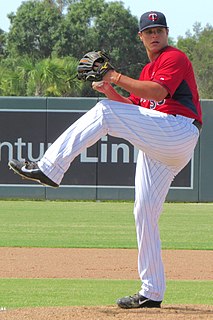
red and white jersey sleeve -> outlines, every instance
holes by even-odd
[[[154,81],[165,87],[168,92],[168,96],[162,101],[147,100],[142,97],[138,97],[133,94],[130,94],[129,99],[135,104],[140,105],[143,107],[153,109],[170,114],[177,114],[192,118],[202,122],[201,106],[200,105],[198,92],[193,69],[190,61],[186,55],[181,51],[168,45],[162,52],[157,59],[147,64],[143,69],[138,80]]]

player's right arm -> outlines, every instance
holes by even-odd
[[[149,100],[161,101],[162,100],[168,95],[168,92],[166,88],[161,84],[160,83],[148,80],[137,80],[116,72],[115,70],[111,70],[104,76],[104,80],[107,82],[114,83],[125,90],[126,91],[135,95],[136,96]]]

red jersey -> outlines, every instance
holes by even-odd
[[[202,123],[202,114],[196,82],[191,62],[183,52],[173,47],[169,46],[162,50],[161,54],[157,58],[157,59],[147,64],[143,69],[138,80],[153,81],[159,83],[168,90],[168,96],[161,101],[148,100],[138,97],[133,94],[130,94],[129,99],[135,104],[147,108],[153,109],[170,114],[177,114],[198,120]]]

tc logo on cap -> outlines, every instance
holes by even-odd
[[[148,28],[161,27],[167,28],[166,18],[165,17],[163,13],[156,11],[150,11],[145,13],[141,16],[139,24],[139,28],[140,32]]]
[[[159,18],[158,17],[156,13],[152,13],[148,15],[150,16],[148,18],[150,19],[148,20],[155,21]]]

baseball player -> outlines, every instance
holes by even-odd
[[[66,130],[49,148],[39,162],[21,162],[17,160],[11,160],[8,165],[16,172],[28,179],[35,180],[47,186],[58,187],[65,173],[74,159],[86,148],[94,144],[103,136],[107,134],[125,139],[139,149],[135,177],[135,198],[134,211],[138,248],[138,270],[142,285],[138,293],[117,300],[118,306],[122,308],[159,308],[164,297],[165,289],[165,280],[164,269],[161,254],[161,246],[158,223],[163,204],[171,184],[174,178],[190,160],[198,140],[202,125],[202,117],[195,77],[191,63],[185,54],[179,50],[168,45],[168,28],[164,13],[154,11],[144,13],[140,18],[138,34],[146,50],[150,62],[143,68],[139,79],[134,79],[117,72],[111,64],[108,57],[100,52],[90,52],[81,59],[78,68],[78,75],[79,79],[91,81],[94,89],[105,94],[108,99],[99,102]],[[115,90],[116,85],[130,93],[128,98],[121,95]]]

